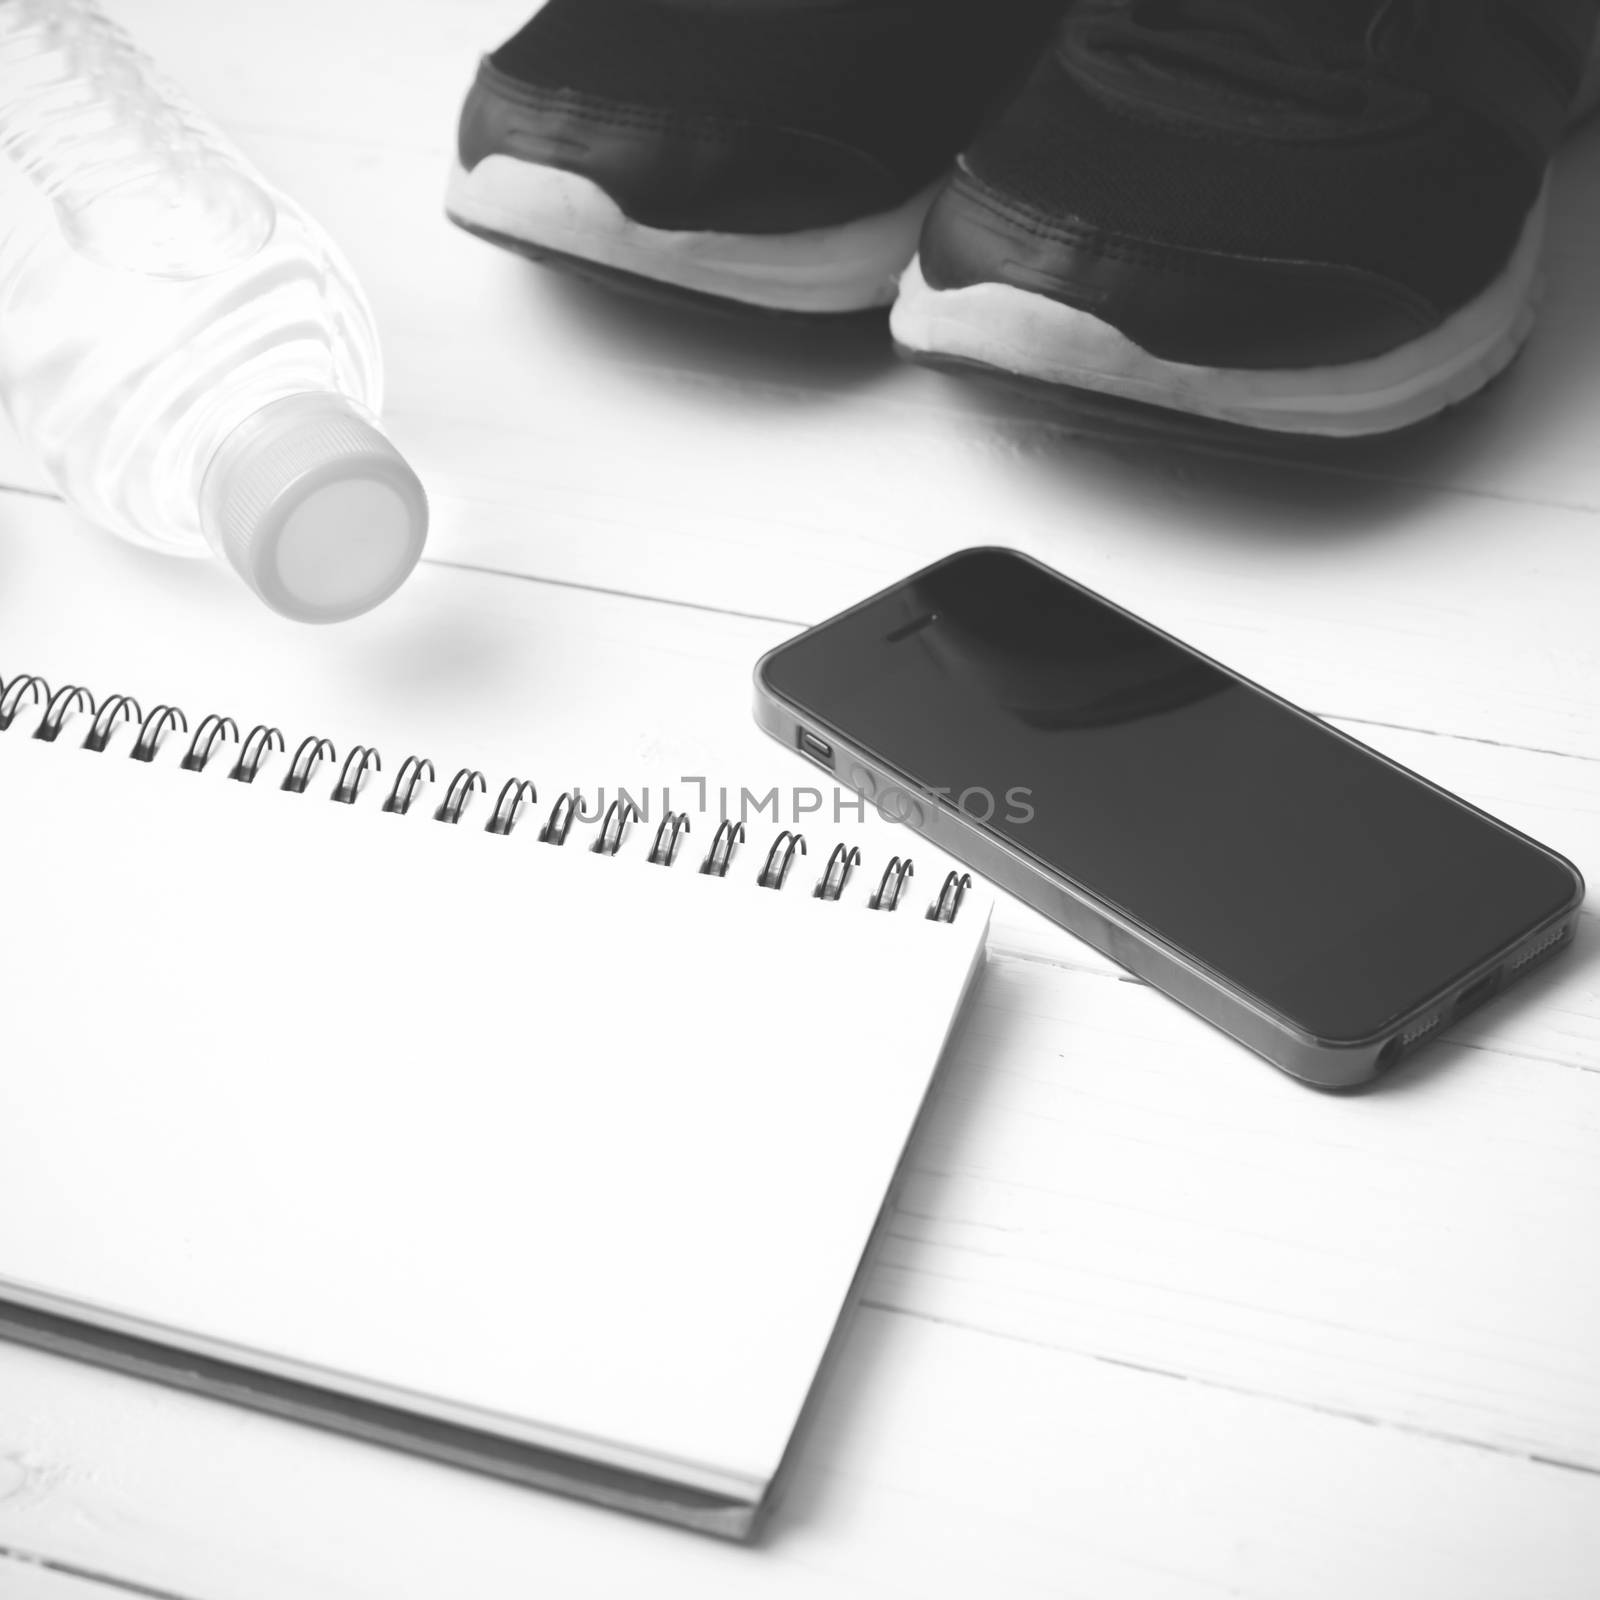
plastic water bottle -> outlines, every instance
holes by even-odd
[[[63,495],[94,521],[138,543],[176,552],[221,554],[273,610],[304,621],[335,621],[362,613],[394,592],[419,559],[427,527],[427,501],[415,473],[377,427],[382,365],[372,316],[351,269],[321,229],[294,203],[273,189],[88,0],[0,0],[0,148],[30,180],[0,207],[0,401]]]

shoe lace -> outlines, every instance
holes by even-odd
[[[1373,42],[1380,30],[1399,24],[1410,34],[1420,25],[1434,0],[1111,0],[1089,24],[1088,44],[1160,66],[1223,78],[1274,96],[1335,110],[1364,98],[1359,78],[1373,58]]]

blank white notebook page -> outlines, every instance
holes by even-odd
[[[484,833],[484,805],[459,826],[385,813],[371,788],[351,807],[327,800],[332,775],[303,796],[177,768],[173,750],[151,765],[24,737],[19,724],[0,736],[0,824],[8,844],[0,936],[0,1296],[320,1385],[714,1491],[756,1494],[775,1471],[828,1342],[982,944],[985,912],[974,904],[953,925],[925,921],[926,892],[891,913],[868,911],[861,876],[837,905],[810,896],[821,862],[800,860],[783,891],[755,887],[762,851],[747,846],[725,881],[696,871],[709,839],[688,840],[676,866],[649,865],[637,833],[616,859],[540,842],[532,819],[507,838]]]

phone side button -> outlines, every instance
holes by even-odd
[[[847,781],[851,786],[869,800],[876,798],[877,782],[873,773],[860,763],[852,765],[847,774]]]

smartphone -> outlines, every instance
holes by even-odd
[[[948,557],[768,653],[755,668],[757,721],[769,732],[872,802],[1295,1077],[1330,1089],[1364,1083],[1571,941],[1584,888],[1579,872],[1561,856],[1027,556],[1005,548],[977,548]]]

